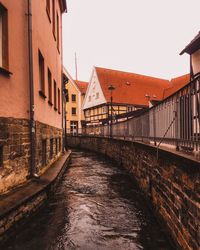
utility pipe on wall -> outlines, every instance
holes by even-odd
[[[29,66],[29,83],[30,103],[30,139],[31,143],[30,148],[30,175],[31,179],[33,177],[37,178],[38,176],[36,172],[35,159],[35,129],[34,110],[34,92],[33,73],[33,55],[32,36],[32,0],[28,0],[28,46]]]

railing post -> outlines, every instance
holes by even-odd
[[[156,142],[156,124],[155,113],[155,109],[157,108],[154,108],[153,111],[153,126],[154,140],[154,145],[156,146],[157,145]]]
[[[175,122],[175,131],[176,147],[176,151],[179,151],[179,140],[178,142],[179,134],[179,118],[180,116],[179,103],[178,93],[177,92],[175,99],[175,104],[176,102],[175,109],[175,113],[176,117]]]

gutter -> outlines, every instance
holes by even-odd
[[[29,178],[33,178],[33,177],[37,178],[39,177],[36,172],[35,159],[35,129],[34,110],[34,92],[33,73],[33,55],[32,36],[32,0],[28,0],[28,42],[29,70],[29,85],[30,101],[30,105],[29,109],[30,115],[30,163]]]

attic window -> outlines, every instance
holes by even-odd
[[[96,99],[99,99],[99,92],[97,92],[96,95]]]

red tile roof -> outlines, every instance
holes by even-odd
[[[163,95],[164,89],[169,88],[170,84],[168,80],[137,74],[108,69],[103,68],[95,67],[97,74],[99,80],[105,97],[107,102],[110,102],[110,92],[107,87],[112,84],[116,88],[113,92],[113,102],[123,104],[132,104],[142,106],[148,106],[149,98],[144,96],[146,95],[150,96],[154,100],[163,100]]]
[[[74,80],[74,81],[78,87],[82,94],[85,94],[87,90],[88,84],[88,82],[78,81],[79,80]]]
[[[170,82],[171,83],[171,87],[164,90],[164,99],[171,95],[183,87],[188,83],[189,83],[190,79],[190,74],[185,74],[187,75],[179,76],[181,77],[172,78]]]

